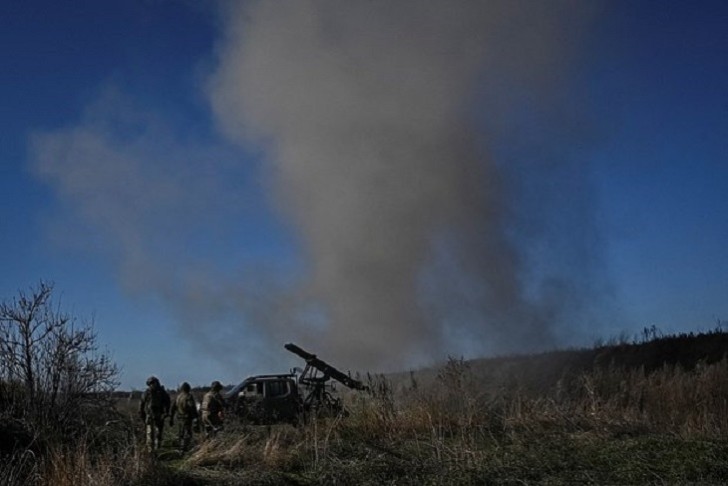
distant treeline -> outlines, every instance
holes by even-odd
[[[481,384],[493,387],[518,388],[535,392],[541,392],[555,385],[583,374],[607,369],[640,370],[647,374],[665,367],[678,367],[688,372],[699,366],[715,364],[725,358],[728,351],[728,332],[719,325],[713,330],[695,333],[665,334],[655,327],[644,328],[641,335],[630,340],[624,337],[614,339],[606,343],[597,343],[593,347],[550,351],[540,353],[475,359],[467,361],[468,366]],[[437,369],[426,369],[407,373],[399,373],[391,375],[394,385],[409,386],[412,379],[425,384],[431,383],[437,379]]]

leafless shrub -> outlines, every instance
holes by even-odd
[[[36,432],[45,436],[52,433],[66,434],[86,431],[84,421],[93,419],[100,410],[111,410],[110,393],[116,385],[117,368],[106,355],[98,352],[95,332],[90,324],[81,324],[76,318],[54,306],[51,297],[53,285],[42,282],[28,293],[20,291],[18,298],[0,303],[0,399],[6,414],[27,421]]]
[[[110,395],[116,385],[117,367],[105,354],[99,352],[93,327],[62,311],[52,300],[53,285],[43,282],[28,292],[20,291],[17,297],[0,303],[0,431],[4,437],[1,451],[12,458],[6,464],[21,465],[22,461],[12,459],[33,457],[33,471],[39,474],[48,471],[48,465],[59,464],[58,457],[52,454],[63,451],[62,458],[87,458],[85,451],[68,456],[70,448],[97,446],[110,441],[107,424],[118,418]],[[77,462],[73,465],[85,469],[86,465]]]

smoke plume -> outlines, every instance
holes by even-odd
[[[297,1],[230,2],[207,91],[218,125],[235,147],[181,137],[164,121],[115,90],[107,90],[75,126],[37,134],[32,141],[35,173],[55,188],[79,227],[71,232],[66,218],[59,234],[75,236],[87,247],[111,256],[127,292],[164,302],[185,337],[231,370],[267,371],[280,369],[281,343],[293,341],[342,367],[380,371],[427,363],[450,354],[474,355],[533,350],[558,343],[588,325],[593,294],[600,280],[587,165],[581,159],[589,130],[575,107],[580,97],[570,82],[590,14],[584,2],[468,1]],[[302,256],[294,265],[276,263],[251,230],[273,219],[256,202],[263,193],[301,245]],[[261,156],[261,177],[252,177],[258,169],[251,151]]]
[[[325,318],[324,346],[317,345],[353,366],[383,368],[421,360],[445,350],[474,352],[523,350],[553,344],[564,309],[580,307],[584,291],[577,292],[569,272],[541,266],[538,271],[526,269],[533,258],[551,258],[548,247],[550,215],[531,204],[535,195],[572,189],[570,182],[553,190],[537,181],[559,182],[555,175],[567,167],[579,186],[585,182],[584,171],[554,147],[550,136],[562,133],[545,123],[568,124],[569,118],[559,101],[587,15],[582,3],[496,2],[445,2],[361,2],[315,1],[235,3],[228,15],[229,23],[217,70],[210,84],[211,102],[227,136],[243,144],[258,143],[266,152],[277,206],[301,234],[309,264],[306,293],[321,304]],[[578,235],[555,253],[591,244]]]

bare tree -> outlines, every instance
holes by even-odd
[[[109,406],[109,394],[117,386],[118,367],[104,354],[99,352],[92,322],[81,322],[52,303],[53,284],[42,282],[28,292],[20,291],[16,298],[0,303],[0,403],[4,412],[30,423],[37,432],[65,432],[77,428],[85,414]]]

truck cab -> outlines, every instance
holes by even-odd
[[[243,420],[255,424],[268,424],[284,422],[297,423],[303,408],[302,400],[298,388],[295,375],[288,374],[284,375],[260,375],[248,377],[242,382],[225,393],[224,397],[231,410]]]

